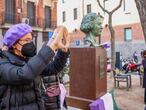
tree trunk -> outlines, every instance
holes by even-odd
[[[144,35],[145,42],[146,44],[146,0],[135,0],[136,5],[139,13],[140,19],[140,20],[142,27]]]
[[[111,35],[111,64],[112,68],[115,68],[115,32],[112,25],[112,14],[110,12],[109,17],[109,21],[108,21],[110,33]]]
[[[99,7],[110,16],[109,17],[108,23],[111,36],[111,65],[112,67],[110,68],[114,69],[115,67],[115,33],[114,29],[112,25],[112,14],[121,7],[122,3],[122,0],[120,0],[120,2],[118,6],[116,7],[111,11],[106,10],[102,5],[101,6],[100,0],[97,0]],[[112,77],[112,73],[111,71],[111,75]]]

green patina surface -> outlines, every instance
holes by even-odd
[[[96,44],[96,37],[101,35],[102,27],[101,25],[101,21],[99,17],[96,13],[90,13],[86,15],[85,15],[83,19],[81,24],[80,29],[82,31],[86,34],[84,41],[85,46],[86,45],[93,46],[93,48]]]

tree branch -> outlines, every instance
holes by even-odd
[[[99,0],[97,0],[97,2],[99,6],[102,10],[108,14],[111,13],[109,11],[104,8],[101,4]]]
[[[111,11],[111,13],[113,13],[118,9],[121,7],[122,3],[123,0],[120,0],[120,2],[118,6]]]

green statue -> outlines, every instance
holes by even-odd
[[[82,21],[80,28],[80,30],[84,32],[86,35],[84,39],[84,44],[87,45],[94,47],[96,44],[96,37],[101,35],[102,28],[101,23],[101,21],[99,17],[96,13],[90,13],[86,15],[85,15]]]

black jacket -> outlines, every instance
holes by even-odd
[[[144,69],[144,73],[143,84],[143,88],[146,88],[146,57],[142,62]]]
[[[55,56],[55,61],[56,59],[58,63],[56,64],[58,67],[59,68],[55,69],[57,71],[48,71],[46,68],[43,72],[43,78],[42,76],[43,81],[42,84],[43,82],[43,87],[41,87],[42,97],[45,103],[45,106],[46,110],[60,110],[60,100],[59,95],[57,96],[52,97],[48,97],[44,89],[45,86],[45,90],[48,86],[49,87],[53,85],[58,85],[58,78],[59,80],[58,74],[63,68],[65,65],[66,64],[69,53],[69,51],[66,53],[63,52],[59,50],[57,56]],[[48,74],[50,75],[45,75]],[[49,72],[51,73],[48,73]]]
[[[27,61],[26,60],[19,57],[8,52],[9,53],[6,53],[7,58],[1,59],[0,62],[0,98],[2,98],[1,103],[2,110],[45,110],[43,101],[42,100],[39,87],[40,87],[40,73],[41,75],[43,71],[48,71],[47,74],[45,73],[44,75],[48,75],[57,71],[58,71],[58,64],[59,64],[58,60],[55,59],[53,62],[49,62],[53,59],[54,53],[49,47],[45,46],[39,51],[39,53],[38,54]]]

